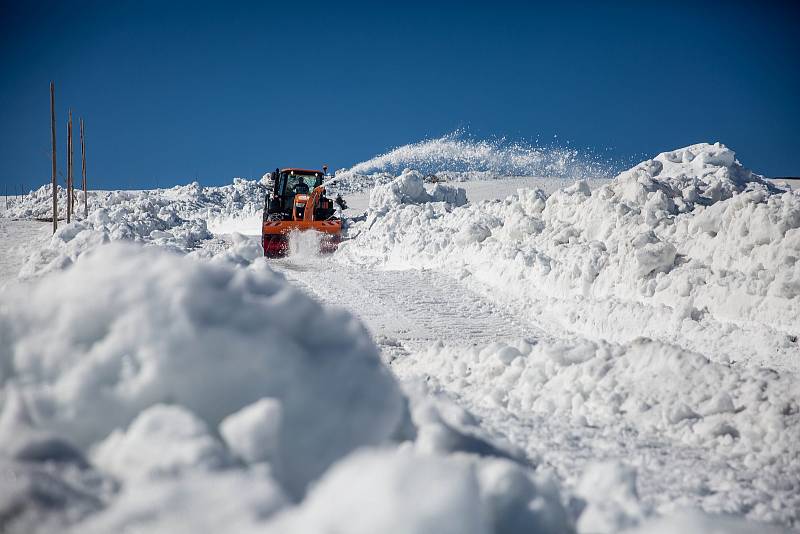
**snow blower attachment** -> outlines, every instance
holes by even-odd
[[[341,218],[337,216],[336,205],[343,209],[344,203],[337,195],[336,203],[325,196],[323,181],[325,175],[323,171],[289,168],[277,169],[272,173],[273,189],[266,195],[263,215],[262,240],[264,255],[268,257],[280,257],[287,254],[289,247],[289,234],[294,231],[315,231],[321,233],[320,252],[334,252],[340,242],[341,230]]]

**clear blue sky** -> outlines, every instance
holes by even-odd
[[[64,169],[66,109],[86,118],[90,177],[96,187],[150,187],[198,180],[207,185],[228,182],[234,176],[255,176],[277,166],[348,166],[396,146],[464,128],[479,138],[558,139],[612,153],[624,161],[701,141],[721,141],[736,150],[742,163],[766,175],[800,175],[800,2],[622,3],[604,7],[596,3],[428,3],[200,2],[11,2],[1,0],[0,31],[0,183],[43,184],[49,179],[49,80],[56,80],[60,170]]]

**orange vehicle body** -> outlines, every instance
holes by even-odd
[[[332,205],[330,200],[325,198],[325,186],[319,185],[314,188],[310,194],[296,193],[293,197],[290,212],[284,214],[280,221],[276,218],[268,218],[266,212],[262,224],[262,242],[265,255],[273,257],[282,256],[288,252],[288,246],[289,234],[298,231],[315,231],[321,233],[320,248],[321,252],[333,252],[339,244],[342,227],[341,218],[328,216],[324,219],[318,219],[314,216],[320,212],[319,207],[323,208],[322,212],[327,214]],[[281,173],[296,173],[302,175],[321,175],[320,171],[301,169],[282,169]]]

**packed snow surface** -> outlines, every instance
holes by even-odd
[[[725,146],[702,144],[658,155],[609,180],[584,180],[560,189],[558,180],[607,176],[578,154],[448,136],[397,149],[338,174],[331,190],[350,192],[371,188],[362,214],[349,221],[347,240],[333,256],[318,258],[313,235],[297,236],[289,259],[264,261],[258,240],[235,232],[258,233],[265,183],[242,180],[217,188],[192,184],[167,190],[91,192],[89,214],[45,237],[51,199],[47,186],[16,202],[0,222],[0,231],[10,242],[0,290],[0,462],[0,529],[11,532],[378,532],[455,533],[578,532],[767,532],[800,527],[799,401],[800,195],[778,189],[741,166]],[[548,175],[557,180],[518,179],[519,189],[505,199],[491,198],[514,183],[510,175]],[[5,284],[18,268],[21,282]]]

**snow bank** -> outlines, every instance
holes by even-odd
[[[24,280],[68,267],[84,252],[111,241],[132,241],[155,245],[183,252],[196,248],[201,241],[210,238],[209,223],[214,231],[230,231],[259,220],[265,192],[260,183],[236,178],[232,184],[220,187],[203,188],[197,182],[165,190],[89,192],[89,216],[84,219],[81,209],[75,221],[69,224],[62,222],[48,245],[32,254],[21,268],[20,276]],[[11,210],[9,216],[20,218],[35,217],[51,208],[50,187],[45,185]]]
[[[307,484],[354,447],[386,440],[402,421],[403,399],[364,328],[345,312],[322,309],[259,262],[249,270],[191,261],[156,250],[130,246],[107,246],[80,260],[77,267],[5,296],[0,313],[0,331],[4,340],[0,350],[3,390],[13,386],[20,389],[35,426],[44,428],[85,450],[102,440],[95,461],[116,474],[127,468],[143,470],[152,457],[154,471],[172,470],[176,463],[223,465],[223,454],[203,436],[205,425],[215,429],[227,416],[265,397],[280,404],[281,416],[276,449],[275,476],[292,495],[300,496]],[[140,413],[159,403],[178,404],[190,413],[167,408]],[[160,442],[186,441],[171,453]],[[111,432],[130,425],[124,435]]]
[[[548,196],[539,190],[523,190],[504,201],[487,201],[447,210],[428,204],[376,201],[366,222],[355,225],[351,233],[357,238],[343,245],[339,257],[350,261],[438,269],[491,288],[494,296],[525,310],[536,309],[567,330],[624,342],[645,335],[676,343],[726,362],[749,358],[760,364],[800,369],[796,339],[800,328],[800,202],[800,194],[780,191],[738,164],[732,151],[721,145],[699,144],[663,154],[638,165],[593,192],[584,181]]]
[[[117,191],[95,196],[92,210],[87,219],[80,219],[68,224],[61,223],[46,247],[36,251],[30,256],[20,271],[20,277],[24,279],[42,275],[72,265],[81,254],[98,246],[113,241],[132,241],[158,245],[176,250],[186,250],[195,246],[199,241],[210,237],[204,220],[196,217],[190,218],[185,204],[168,199],[154,191],[130,192]]]
[[[377,186],[371,190],[369,208],[372,213],[380,215],[405,204],[420,204],[432,202],[444,202],[457,206],[461,206],[467,203],[466,193],[464,189],[436,183],[429,193],[425,188],[423,177],[419,172],[406,169],[401,175],[387,184]]]
[[[569,343],[552,341],[500,343],[475,348],[449,347],[437,344],[425,351],[396,359],[392,365],[401,376],[429,376],[458,398],[485,399],[492,405],[512,414],[554,417],[580,427],[605,428],[622,436],[626,429],[635,429],[641,440],[649,436],[689,447],[702,447],[713,458],[723,458],[759,475],[760,483],[769,487],[772,508],[753,508],[746,502],[762,500],[757,488],[746,499],[736,495],[740,488],[719,489],[707,495],[704,504],[709,510],[750,515],[753,519],[790,523],[798,521],[800,468],[796,460],[800,455],[796,436],[800,434],[800,382],[795,374],[780,375],[772,371],[713,363],[703,356],[655,341],[642,339],[629,344],[620,345],[582,340]],[[586,474],[576,493],[590,502],[577,526],[591,522],[599,532],[611,532],[637,524],[647,514],[635,494],[635,478],[623,470],[605,467]],[[612,525],[599,530],[598,524]]]
[[[154,199],[158,198],[175,204],[174,211],[180,216],[188,218],[199,213],[212,217],[216,215],[228,216],[258,211],[263,208],[266,179],[258,181],[234,178],[232,184],[216,187],[203,187],[197,182],[165,189],[143,190],[89,191],[87,200],[88,208],[90,213],[99,208],[122,205],[126,201],[136,201],[142,198]],[[14,201],[4,216],[17,219],[52,218],[52,187],[48,184]],[[57,185],[59,216],[61,222],[66,216],[66,190]],[[76,191],[76,219],[83,220],[83,191]]]
[[[264,195],[256,182],[239,181],[223,188],[201,188],[197,183],[165,191],[97,193],[89,219],[62,226],[49,247],[30,260],[24,275],[55,274],[5,292],[0,307],[0,468],[14,476],[0,478],[0,529],[10,531],[280,532],[604,532],[718,528],[727,533],[763,527],[694,513],[650,521],[653,511],[638,499],[636,470],[624,464],[598,464],[579,474],[577,488],[560,488],[520,450],[487,433],[473,416],[453,403],[400,391],[362,325],[344,312],[323,308],[292,288],[261,261],[258,244],[237,234],[225,252],[195,251],[186,258],[143,246],[100,245],[125,239],[186,253],[209,235],[205,221],[260,211]],[[527,313],[563,315],[562,327],[621,340],[498,344],[478,349],[434,347],[424,354],[399,357],[394,364],[435,378],[452,392],[490,400],[499,410],[564,418],[579,428],[601,427],[620,434],[633,431],[690,447],[705,447],[719,462],[760,473],[750,488],[760,495],[733,498],[724,485],[704,496],[703,508],[792,525],[798,521],[797,479],[798,385],[795,375],[720,363],[760,355],[768,363],[796,352],[798,197],[777,191],[738,165],[732,152],[720,145],[696,145],[644,162],[593,192],[584,181],[551,195],[527,189],[504,201],[467,204],[463,190],[438,184],[426,190],[422,173],[409,169],[374,190],[369,213],[337,256],[343,260],[441,269]],[[630,340],[652,332],[663,341]]]
[[[48,184],[29,192],[20,198],[9,198],[9,209],[3,212],[3,216],[14,219],[48,219],[52,221],[52,186]],[[58,217],[65,217],[67,194],[65,189],[57,184],[56,189],[58,205],[60,209]],[[83,215],[84,203],[83,191],[77,191],[75,200],[76,210]],[[88,201],[89,205],[94,206],[93,194],[89,194]]]

